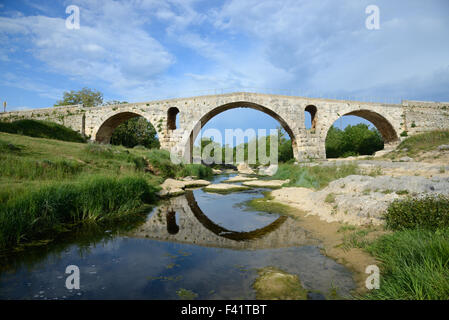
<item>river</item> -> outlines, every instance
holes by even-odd
[[[198,299],[254,299],[256,295],[252,285],[258,275],[256,270],[270,266],[298,276],[304,288],[310,291],[309,299],[331,298],[334,291],[341,297],[349,297],[349,292],[355,288],[351,272],[320,252],[320,243],[314,239],[302,228],[299,221],[289,217],[255,211],[247,206],[246,202],[256,197],[262,197],[264,189],[256,189],[224,195],[205,192],[197,188],[183,195],[162,201],[148,213],[144,221],[130,223],[126,222],[107,228],[84,227],[60,237],[44,246],[32,247],[0,258],[0,299],[178,299],[183,297],[183,291]],[[80,289],[67,289],[65,283],[68,276],[65,272],[68,265],[76,265],[80,271]],[[212,182],[217,183],[230,176],[215,176]]]

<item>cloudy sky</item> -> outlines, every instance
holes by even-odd
[[[156,99],[239,90],[293,94],[303,96],[330,97],[395,102],[405,99],[449,101],[449,0],[409,0],[405,1],[357,0],[285,0],[230,0],[226,1],[196,0],[133,0],[129,1],[75,0],[64,1],[0,0],[0,101],[8,100],[9,110],[52,106],[65,90],[89,87],[103,92],[106,100],[146,101]],[[368,30],[364,24],[368,16],[364,10],[372,3],[380,8],[380,30]],[[69,4],[80,7],[80,29],[66,29],[66,8]]]

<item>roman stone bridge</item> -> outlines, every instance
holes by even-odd
[[[425,131],[449,128],[449,103],[410,101],[404,101],[400,104],[389,104],[299,97],[239,92],[229,94],[213,95],[114,105],[100,106],[89,108],[79,105],[1,113],[0,120],[11,121],[22,119],[36,119],[53,121],[67,126],[100,143],[108,143],[115,128],[124,121],[137,116],[142,116],[152,123],[157,131],[162,148],[175,152],[179,155],[191,159],[193,144],[200,129],[213,117],[227,110],[240,107],[256,109],[269,115],[276,119],[289,135],[291,139],[295,158],[301,161],[312,159],[325,159],[325,140],[329,129],[338,118],[345,115],[359,116],[371,122],[382,134],[386,146],[393,146],[405,136]],[[305,113],[309,113],[312,120],[311,128],[306,128]]]

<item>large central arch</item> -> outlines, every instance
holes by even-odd
[[[269,108],[253,102],[243,101],[235,101],[237,102],[228,103],[214,108],[203,115],[199,121],[195,124],[188,137],[187,141],[183,142],[185,145],[184,156],[188,155],[187,160],[192,161],[193,153],[193,144],[202,128],[214,117],[219,114],[226,111],[231,109],[242,108],[249,108],[260,111],[270,116],[279,122],[282,127],[287,133],[292,141],[292,146],[295,159],[297,154],[297,142],[296,137],[293,131],[286,121],[278,114]]]

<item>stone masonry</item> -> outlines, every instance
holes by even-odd
[[[311,98],[238,92],[229,94],[203,96],[136,103],[102,106],[90,108],[79,105],[1,113],[0,121],[12,121],[22,119],[34,119],[54,121],[76,130],[92,140],[102,143],[108,143],[114,129],[122,122],[136,116],[142,116],[152,123],[157,131],[162,148],[176,153],[190,160],[193,143],[200,129],[214,116],[226,110],[242,107],[259,110],[277,119],[291,138],[295,158],[300,161],[312,159],[325,159],[325,141],[328,130],[337,119],[344,115],[352,115],[361,117],[373,123],[382,135],[387,146],[396,144],[407,135],[409,136],[424,131],[449,128],[449,103],[405,101],[400,104],[390,104]],[[305,125],[305,111],[312,115],[312,128],[307,129]],[[179,117],[179,127],[176,127],[176,117]]]

